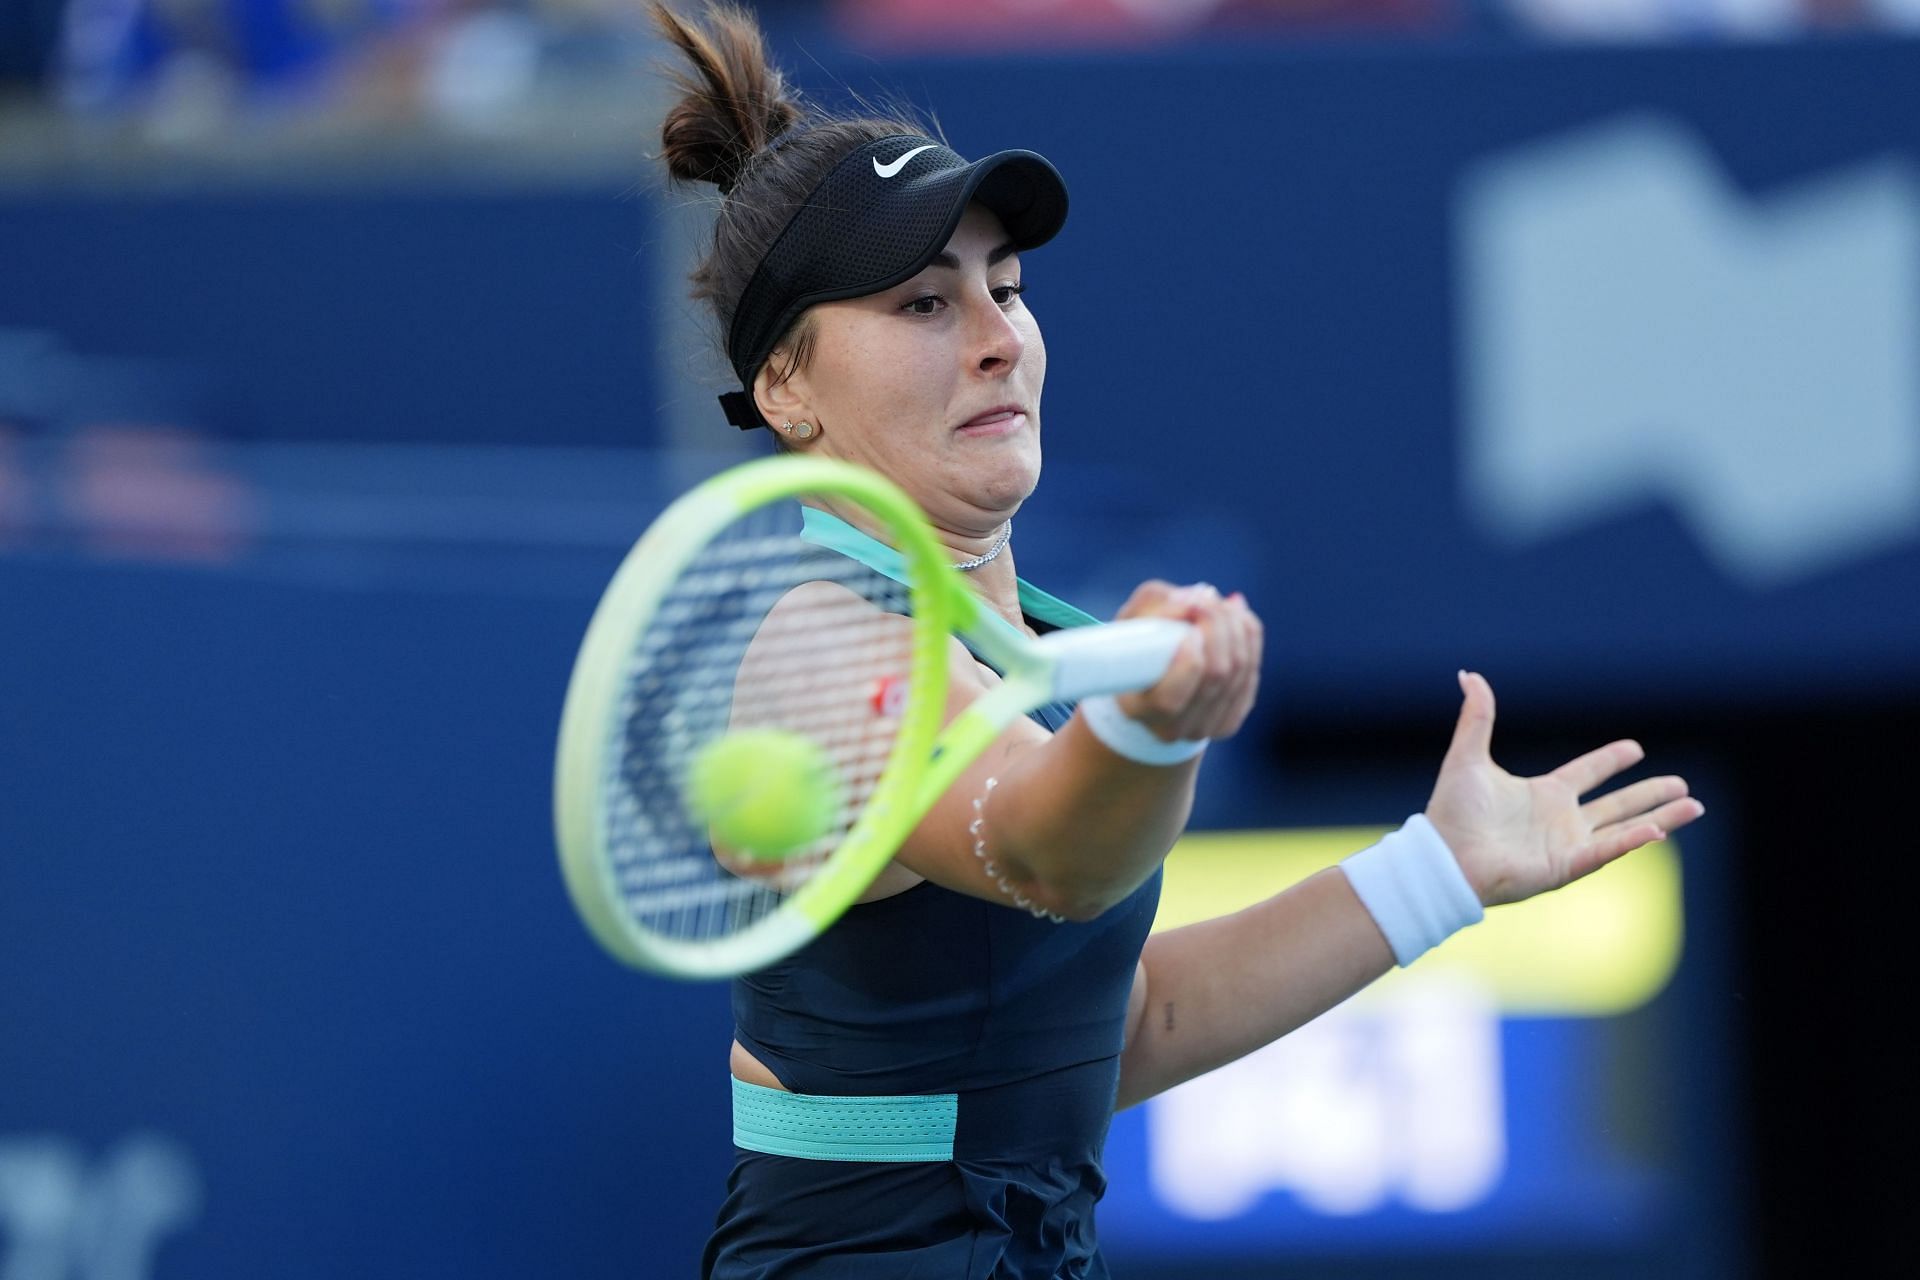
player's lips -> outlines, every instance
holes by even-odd
[[[1027,415],[1023,405],[1001,405],[980,413],[960,424],[956,431],[971,435],[984,435],[1003,434],[1016,429],[1025,422]]]

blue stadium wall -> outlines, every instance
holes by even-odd
[[[601,582],[662,501],[725,456],[671,452],[683,392],[660,372],[648,265],[665,220],[635,171],[518,191],[461,182],[121,191],[73,180],[0,189],[0,1165],[66,1191],[70,1222],[0,1218],[0,1244],[35,1239],[84,1274],[83,1219],[132,1179],[170,1228],[144,1260],[152,1275],[687,1275],[726,1177],[725,992],[627,975],[592,951],[558,888],[547,821],[551,741],[568,662]],[[1019,532],[1023,572],[1100,613],[1143,577],[1204,578],[1245,590],[1270,621],[1262,718],[1212,767],[1196,825],[1216,829],[1394,822],[1425,799],[1410,736],[1439,758],[1462,664],[1488,672],[1537,763],[1574,727],[1615,734],[1834,705],[1920,704],[1920,502],[1901,514],[1920,436],[1898,354],[1811,398],[1804,431],[1832,443],[1785,480],[1747,461],[1802,455],[1679,392],[1740,405],[1782,351],[1833,340],[1836,308],[1919,350],[1920,257],[1906,253],[1920,224],[1920,45],[1842,42],[1789,48],[1624,50],[1200,50],[1165,57],[923,61],[888,69],[885,81],[934,106],[965,153],[1023,145],[1054,158],[1074,192],[1068,232],[1025,263],[1049,349],[1046,479]],[[1239,1240],[1193,1274],[1374,1274],[1494,1274],[1747,1275],[1755,1190],[1743,1128],[1738,853],[1765,816],[1764,797],[1726,794],[1687,874],[1687,952],[1671,984],[1606,1051],[1650,1054],[1666,1135],[1653,1202],[1627,1229],[1571,1239],[1390,1227],[1391,1248],[1287,1231]],[[1617,421],[1570,402],[1582,453],[1512,405],[1593,384],[1527,335],[1580,332],[1548,298],[1492,312],[1500,229],[1591,240],[1615,295],[1589,281],[1594,358],[1638,339],[1623,317],[1683,314],[1711,343]],[[1305,781],[1282,746],[1293,725],[1314,725],[1352,767]],[[1693,278],[1656,254],[1700,228],[1720,273]],[[1582,221],[1581,192],[1624,192],[1625,232]],[[1709,778],[1742,746],[1698,730],[1687,760]],[[1798,290],[1805,303],[1761,320],[1727,300]],[[1175,1235],[1121,1272],[1172,1275]],[[1846,359],[1873,339],[1839,324]]]

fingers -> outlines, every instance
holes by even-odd
[[[1642,780],[1582,805],[1581,814],[1589,827],[1595,830],[1637,817],[1658,806],[1687,795],[1688,789],[1686,781],[1676,775]]]
[[[1698,799],[1683,795],[1629,819],[1596,829],[1591,840],[1574,859],[1569,878],[1576,879],[1635,849],[1667,838],[1671,833],[1703,816],[1706,808]],[[1681,781],[1677,779],[1654,779],[1647,782]]]
[[[1550,775],[1569,786],[1576,796],[1590,791],[1620,772],[1640,762],[1645,756],[1644,748],[1632,740],[1620,740],[1585,754],[1555,769]]]
[[[1260,624],[1239,593],[1222,599],[1209,588],[1209,597],[1190,619],[1203,635],[1204,676],[1179,718],[1179,736],[1187,738],[1220,738],[1237,731],[1251,709],[1258,678],[1261,649]]]
[[[1166,740],[1226,737],[1238,730],[1250,711],[1257,689],[1264,634],[1261,624],[1239,592],[1224,598],[1209,583],[1177,588],[1154,581],[1139,587],[1117,617],[1162,616],[1186,621],[1195,628],[1160,681],[1147,691],[1118,699],[1123,710]]]
[[[1154,579],[1142,583],[1132,592],[1127,601],[1115,615],[1115,620],[1144,617],[1156,617],[1183,618],[1188,603],[1179,594],[1192,588],[1178,588],[1166,581]]]
[[[1661,805],[1633,823],[1635,827],[1643,825],[1652,827],[1656,833],[1652,839],[1663,839],[1672,832],[1696,820],[1704,814],[1705,806],[1693,797],[1683,797]]]
[[[1447,757],[1463,762],[1490,758],[1492,733],[1495,715],[1494,695],[1490,685],[1483,676],[1462,670],[1457,674],[1464,699]]]
[[[1264,652],[1264,627],[1242,594],[1235,592],[1227,598],[1226,605],[1236,619],[1233,634],[1236,639],[1236,673],[1230,697],[1226,704],[1227,721],[1222,730],[1213,732],[1210,736],[1221,737],[1237,732],[1248,716],[1256,702]]]
[[[1661,829],[1648,821],[1632,825],[1620,825],[1596,834],[1592,840],[1575,854],[1569,867],[1567,879],[1571,881],[1583,877],[1632,850],[1665,837]]]
[[[1239,648],[1232,621],[1216,589],[1207,583],[1194,588],[1194,602],[1185,618],[1196,628],[1200,638],[1198,653],[1199,678],[1170,725],[1174,737],[1193,738],[1210,736],[1206,729],[1217,721],[1224,700],[1229,698],[1240,661]]]
[[[1219,593],[1212,585],[1203,583],[1173,591],[1165,603],[1179,609],[1178,616],[1195,628],[1166,677],[1147,694],[1147,702],[1156,716],[1155,731],[1168,740],[1190,739],[1208,736],[1205,729],[1217,713],[1223,685],[1230,679],[1235,656],[1234,644],[1222,624]]]
[[[1173,731],[1175,720],[1194,698],[1204,677],[1206,666],[1206,646],[1203,632],[1196,627],[1181,643],[1166,671],[1152,687],[1137,693],[1121,695],[1115,700],[1126,715],[1147,725],[1165,740],[1177,740],[1181,735]],[[1146,614],[1123,615],[1115,617],[1167,616]]]

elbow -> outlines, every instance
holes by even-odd
[[[1151,857],[1140,847],[1077,848],[1070,860],[1031,855],[1023,847],[1010,850],[993,870],[1001,891],[1012,896],[1015,902],[1076,922],[1092,921],[1130,898],[1159,868],[1173,842],[1169,837],[1164,846],[1154,845]],[[1041,849],[1058,849],[1062,842],[1042,841]]]
[[[1096,919],[1132,896],[1141,881],[1128,883],[1108,880],[1095,882],[1076,879],[1033,883],[1022,887],[1024,894],[1035,907],[1044,909],[1069,921],[1084,923]]]
[[[1119,899],[1109,900],[1104,898],[1082,897],[1056,899],[1058,904],[1048,909],[1068,921],[1082,924],[1096,919],[1118,903]]]

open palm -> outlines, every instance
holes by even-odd
[[[1686,781],[1676,776],[1648,778],[1582,803],[1581,797],[1642,760],[1645,752],[1634,740],[1619,740],[1575,758],[1544,775],[1522,779],[1503,770],[1490,757],[1495,708],[1493,691],[1483,676],[1462,671],[1460,679],[1464,699],[1460,717],[1426,809],[1428,819],[1445,840],[1484,906],[1519,901],[1574,881],[1635,848],[1657,840],[1703,815],[1705,806],[1689,795]]]

